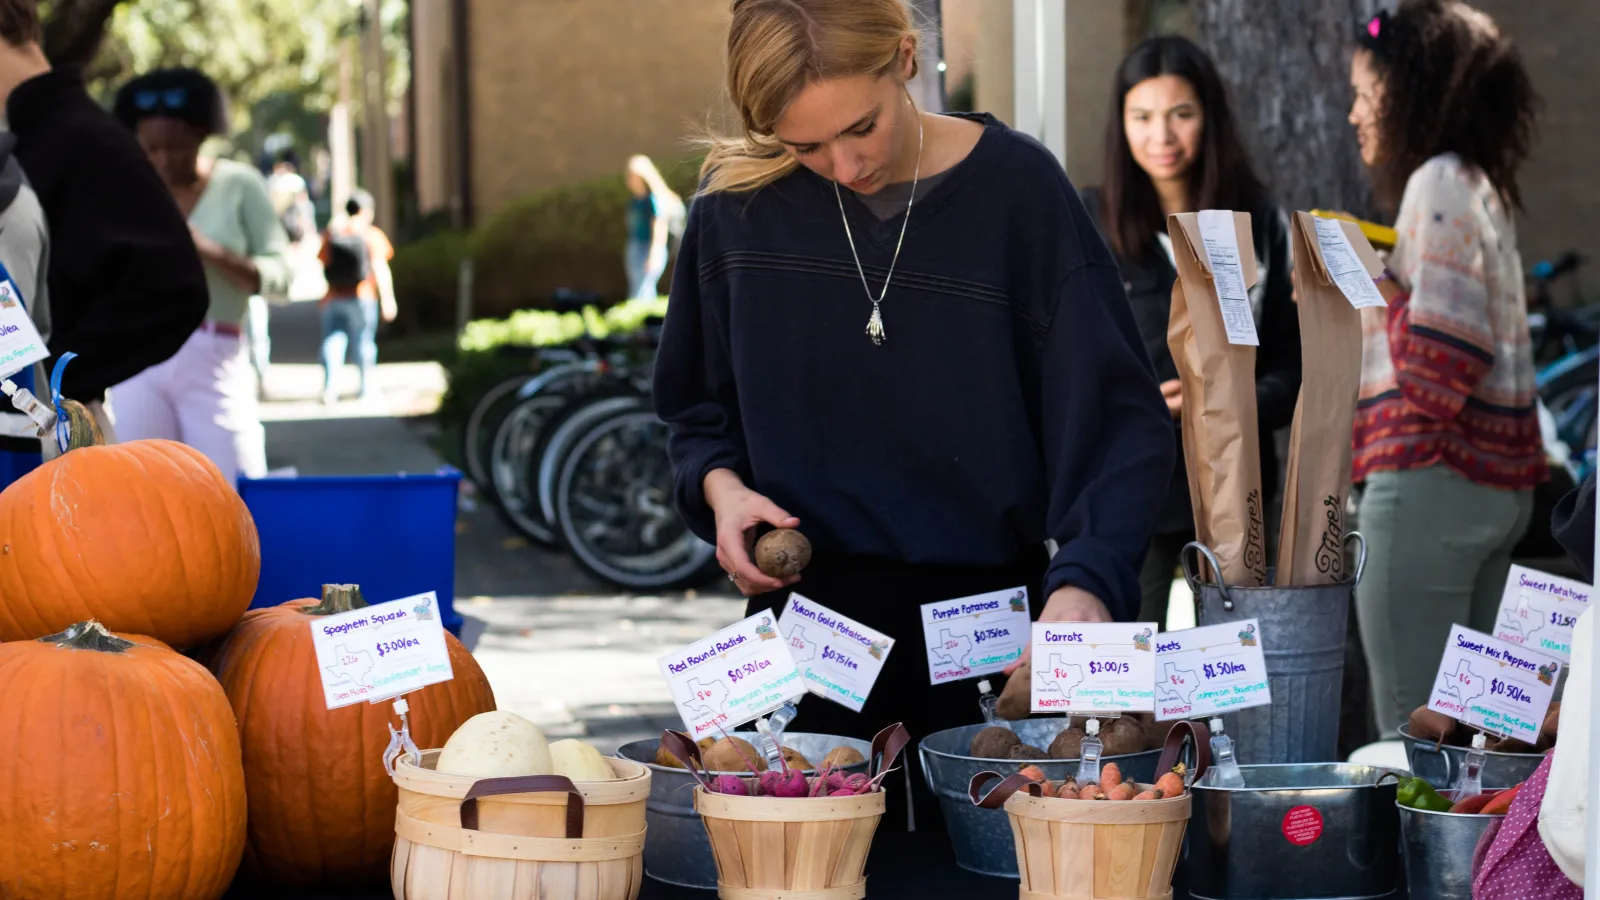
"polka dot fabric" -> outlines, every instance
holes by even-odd
[[[1533,775],[1527,780],[1513,800],[1508,813],[1501,822],[1491,825],[1480,842],[1474,857],[1473,900],[1582,900],[1583,891],[1565,876],[1550,855],[1540,837],[1537,826],[1539,809],[1547,787],[1552,758],[1548,754]]]

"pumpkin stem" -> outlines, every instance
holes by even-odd
[[[347,612],[367,606],[358,585],[350,584],[325,584],[323,588],[322,601],[316,606],[302,609],[305,614],[316,616],[324,616]]]
[[[100,446],[106,443],[102,432],[93,416],[83,404],[71,399],[63,399],[61,407],[62,411],[66,413],[68,421],[68,451],[88,446]]]
[[[62,632],[39,638],[39,642],[55,644],[59,648],[86,650],[109,653],[120,654],[135,646],[135,643],[119,638],[107,631],[103,625],[94,619],[74,624]]]

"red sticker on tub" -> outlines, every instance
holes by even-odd
[[[1317,841],[1323,831],[1323,818],[1315,807],[1301,805],[1291,808],[1285,815],[1282,821],[1282,833],[1289,842],[1297,846],[1307,846]]]

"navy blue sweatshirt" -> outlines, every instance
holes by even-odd
[[[1060,546],[1045,577],[1046,594],[1070,584],[1099,597],[1118,620],[1131,620],[1139,607],[1138,571],[1167,492],[1175,455],[1171,421],[1131,314],[1116,264],[1059,164],[1039,143],[984,115],[985,131],[972,153],[915,204],[882,312],[888,338],[876,347],[864,331],[872,309],[851,254],[831,183],[803,168],[754,193],[701,195],[692,204],[674,278],[654,379],[656,411],[669,427],[678,507],[695,534],[714,542],[714,522],[701,488],[705,473],[724,466],[793,515],[818,552],[870,556],[914,564],[1005,565],[1054,538]],[[880,290],[904,217],[879,221],[847,190],[843,199],[868,281]]]

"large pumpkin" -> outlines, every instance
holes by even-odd
[[[218,468],[199,451],[170,440],[141,440],[122,444],[76,448],[37,468],[0,493],[0,641],[26,640],[61,631],[73,623],[94,618],[111,631],[149,635],[181,650],[224,635],[248,608],[260,573],[260,541],[249,510]]]
[[[44,639],[0,644],[0,752],[0,897],[59,900],[212,900],[225,894],[239,865],[245,841],[246,798],[238,735],[232,711],[217,681],[198,664],[143,637],[112,635],[96,622],[84,622]]]
[[[328,710],[311,637],[310,619],[365,606],[357,587],[328,585],[321,602],[307,599],[248,612],[217,652],[211,664],[233,706],[239,725],[249,800],[249,829],[244,870],[253,877],[292,887],[339,886],[387,882],[398,798],[396,787],[386,772],[381,757],[390,740],[389,726],[400,724],[390,702],[360,703]],[[454,678],[406,695],[412,738],[421,749],[441,747],[458,726],[476,714],[496,709],[487,679],[465,646],[446,632]]]

